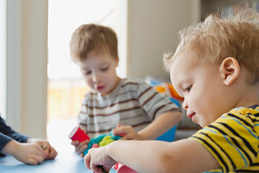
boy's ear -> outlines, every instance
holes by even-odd
[[[226,57],[228,58],[225,58],[222,62],[220,66],[220,72],[223,79],[223,81],[225,85],[229,85],[233,83],[238,77],[240,73],[240,67],[238,62],[235,58],[231,57]]]

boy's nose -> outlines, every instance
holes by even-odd
[[[98,82],[100,79],[98,75],[99,74],[94,73],[93,72],[92,77],[93,82]]]

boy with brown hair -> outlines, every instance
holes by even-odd
[[[258,98],[259,72],[259,14],[250,10],[246,11],[241,11],[235,16],[231,18],[222,19],[210,16],[206,18],[204,22],[189,27],[181,31],[181,40],[174,55],[164,59],[166,67],[170,72],[171,80],[178,93],[184,97],[183,108],[187,109],[187,115],[194,122],[200,124],[203,128],[189,138],[170,143],[158,141],[116,141],[107,146],[95,149],[91,149],[85,157],[85,162],[86,166],[96,172],[100,172],[100,164],[105,170],[109,170],[117,161],[139,172],[187,172],[198,173],[206,171],[211,172],[259,172],[259,140],[259,105]]]
[[[121,139],[147,139],[154,139],[161,135],[178,123],[181,118],[181,110],[167,98],[156,92],[154,88],[147,84],[142,80],[134,78],[126,78],[122,79],[117,76],[116,70],[119,60],[117,46],[117,37],[115,32],[110,28],[105,26],[94,24],[85,24],[76,29],[73,34],[70,42],[71,56],[73,60],[79,67],[87,84],[92,90],[86,94],[82,104],[81,110],[78,116],[79,124],[90,137],[96,137],[102,134],[108,133],[113,129],[114,135],[127,134]],[[71,144],[75,146],[76,151],[80,154],[87,148],[88,139],[82,142],[74,141]]]

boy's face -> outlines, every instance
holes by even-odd
[[[170,74],[172,83],[178,93],[184,97],[183,108],[187,110],[187,116],[192,119],[192,121],[198,124],[203,127],[208,125],[214,121],[218,118],[224,113],[228,110],[227,103],[228,99],[226,99],[226,88],[223,83],[222,77],[220,76],[219,69],[219,65],[214,65],[210,63],[202,62],[197,58],[195,54],[190,51],[184,51],[176,56],[174,61],[170,69]]]
[[[116,73],[116,68],[118,65],[118,58],[116,59],[109,54],[107,53],[96,54],[92,51],[93,52],[88,53],[87,58],[85,61],[77,63],[86,82],[89,87],[94,90],[102,94],[102,95],[106,95],[113,91],[113,89],[115,89],[118,84],[120,80]]]

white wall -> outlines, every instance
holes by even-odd
[[[165,76],[169,76],[163,69],[163,65],[162,58],[164,53],[170,51],[174,51],[178,43],[178,37],[177,32],[181,29],[193,23],[193,20],[197,20],[198,16],[197,11],[197,0],[129,0],[128,3],[128,63],[127,72],[128,76],[133,76],[143,78],[147,75],[151,75],[158,76],[162,75]]]
[[[6,74],[6,46],[6,26],[5,28],[7,20],[6,19],[6,0],[1,0],[0,3],[0,39],[0,49],[1,47],[0,56],[0,108],[1,116],[4,118],[6,118]]]
[[[48,10],[47,8],[48,4],[46,0],[7,0],[8,21],[7,38],[8,42],[7,57],[7,64],[8,68],[7,75],[7,122],[16,130],[27,135],[34,137],[46,137],[47,89],[47,17]]]

